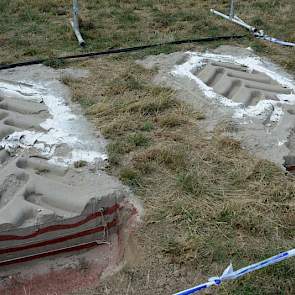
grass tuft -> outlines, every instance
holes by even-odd
[[[140,179],[138,174],[136,170],[127,167],[120,169],[120,180],[124,183],[131,186],[138,186],[140,182]]]
[[[66,63],[64,59],[59,59],[51,58],[53,59],[49,59],[45,61],[44,62],[43,64],[49,67],[56,68],[58,68],[65,67]]]
[[[150,141],[148,137],[141,133],[137,133],[133,134],[130,134],[128,137],[128,142],[134,146],[139,147],[148,146]]]
[[[78,160],[80,161],[76,161],[75,160],[74,165],[75,168],[79,168],[83,167],[87,165],[87,162],[83,160]]]

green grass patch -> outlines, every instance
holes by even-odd
[[[80,28],[87,45],[85,49],[79,47],[69,22],[72,11],[71,2],[63,0],[59,1],[55,0],[31,0],[27,1],[21,0],[2,0],[0,4],[0,44],[1,48],[0,59],[2,64],[18,60],[41,57],[61,56],[68,53],[79,53],[83,51],[104,50],[110,48],[126,47],[152,43],[156,43],[186,38],[193,39],[197,37],[244,33],[243,29],[217,17],[209,12],[210,8],[215,8],[224,12],[228,12],[228,2],[189,1],[184,2],[179,0],[172,2],[147,0],[122,2],[105,0],[97,1],[80,1]],[[274,1],[252,0],[246,2],[240,2],[236,4],[237,14],[251,24],[263,29],[275,37],[295,42],[294,27],[294,6],[290,0]],[[294,70],[294,65],[287,61],[292,60],[293,50],[286,49],[282,52],[280,47],[265,42],[252,39],[252,45],[262,53],[261,47],[266,47],[268,53],[272,55],[280,62],[290,70]],[[173,46],[167,46],[160,48],[146,50],[143,55],[161,52],[165,53],[172,52],[181,47]],[[248,47],[248,40],[238,41]],[[140,87],[136,82],[136,77],[134,83],[133,87]],[[213,42],[214,46],[225,42]]]

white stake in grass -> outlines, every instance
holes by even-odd
[[[78,0],[73,0],[73,19],[69,22],[71,22],[71,25],[78,40],[80,46],[85,46],[85,42],[81,35],[79,27],[79,21],[78,17],[79,15],[79,11]]]

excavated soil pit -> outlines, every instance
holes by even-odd
[[[200,127],[210,135],[220,125],[234,126],[234,128],[225,128],[224,134],[241,142],[242,146],[257,156],[271,161],[284,168],[286,157],[294,157],[295,153],[295,140],[294,136],[295,120],[295,80],[278,66],[267,60],[256,56],[252,50],[224,45],[210,52],[178,52],[166,55],[162,54],[148,57],[138,63],[149,69],[157,70],[158,74],[154,78],[154,83],[175,89],[177,93],[177,97],[195,107],[205,115],[205,119],[200,122]]]
[[[254,70],[250,70],[248,67],[231,63],[213,62],[209,62],[196,76],[217,93],[236,102],[241,103],[246,107],[256,105],[260,101],[269,100],[280,101],[276,94],[291,94],[292,90],[282,86],[277,82],[267,75],[261,72]]]
[[[71,103],[71,94],[68,88],[60,82],[63,75],[76,75],[76,79],[85,76],[85,72],[67,70],[57,71],[44,66],[34,66],[27,68],[0,72],[0,250],[0,294],[63,294],[72,289],[98,283],[101,275],[117,266],[123,256],[125,244],[132,229],[138,221],[139,209],[127,188],[116,179],[106,174],[103,169],[107,157],[105,151],[105,141],[92,127],[82,115],[79,107]]]

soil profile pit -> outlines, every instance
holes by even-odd
[[[196,76],[203,81],[206,85],[214,89],[215,92],[236,102],[241,103],[246,107],[256,105],[260,102],[258,101],[269,100],[280,101],[276,94],[291,94],[292,90],[282,86],[277,82],[267,75],[261,72],[255,70],[251,71],[245,66],[236,65],[231,63],[211,62],[206,65]]]
[[[223,45],[210,52],[178,52],[166,55],[162,54],[148,57],[137,62],[149,69],[155,69],[159,72],[154,79],[154,83],[175,89],[179,99],[189,103],[204,114],[205,118],[200,124],[202,128],[210,134],[222,124],[227,124],[232,127],[224,130],[225,135],[240,141],[242,146],[260,158],[269,160],[283,167],[286,159],[293,159],[295,155],[295,141],[294,137],[295,123],[295,80],[278,66],[267,60],[256,56],[251,49]]]
[[[75,287],[70,279],[67,283],[58,281],[62,274],[81,282],[80,287],[99,282],[99,277],[108,269],[114,268],[122,259],[125,241],[137,221],[139,209],[127,188],[116,179],[108,175],[102,170],[107,157],[105,151],[105,141],[92,127],[82,115],[78,106],[72,104],[70,100],[71,94],[68,88],[59,81],[63,75],[72,75],[74,79],[83,77],[88,73],[69,70],[54,70],[44,66],[33,66],[26,69],[4,71],[0,73],[0,211],[0,289],[7,294],[18,294],[23,286],[31,286],[34,281],[43,280],[47,277],[51,278],[50,284],[57,294]],[[31,289],[30,294],[43,294],[48,292],[48,285]],[[81,265],[87,265],[88,269],[82,280],[79,276]],[[77,161],[84,164],[76,165]]]

